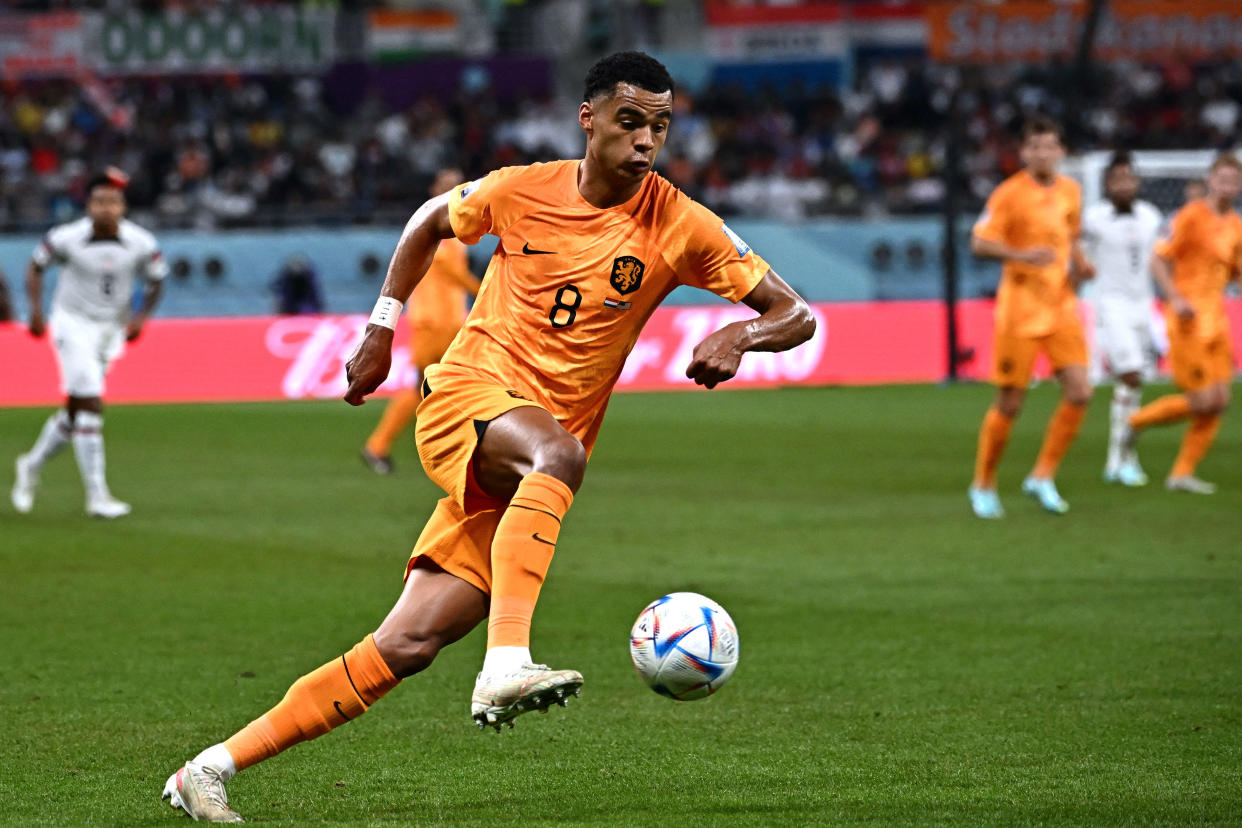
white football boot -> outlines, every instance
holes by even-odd
[[[472,717],[481,730],[492,725],[499,733],[502,723],[513,727],[513,719],[522,714],[536,710],[544,712],[553,704],[566,706],[569,695],[578,696],[583,683],[583,677],[579,672],[571,670],[552,670],[545,665],[528,663],[507,674],[492,676],[479,673],[472,697],[471,711]]]
[[[220,823],[239,823],[244,821],[242,816],[228,807],[224,783],[218,771],[189,761],[169,778],[160,797],[169,801],[170,806],[181,809],[195,820]]]
[[[1022,485],[1023,493],[1035,499],[1044,510],[1050,513],[1060,515],[1069,512],[1069,505],[1060,495],[1052,479],[1046,478],[1037,478],[1027,476]]]
[[[999,519],[1004,517],[1005,513],[995,489],[976,488],[972,486],[968,490],[968,496],[972,510],[976,517],[983,519]]]
[[[11,501],[15,510],[23,515],[32,511],[39,479],[38,471],[31,468],[26,455],[22,454],[17,457],[15,463],[15,480],[11,493]]]
[[[108,494],[104,494],[89,498],[86,505],[86,513],[92,517],[107,519],[113,519],[125,516],[131,513],[132,509],[130,504],[120,501]]]
[[[1181,476],[1170,477],[1166,480],[1165,487],[1167,491],[1178,491],[1204,495],[1214,494],[1217,489],[1215,484],[1200,479],[1193,475],[1185,475]]]

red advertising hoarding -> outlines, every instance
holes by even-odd
[[[338,398],[345,392],[344,364],[365,329],[366,315],[154,320],[109,372],[105,396],[109,403],[190,402]],[[738,376],[724,387],[738,388],[807,385],[939,381],[946,374],[944,305],[936,301],[813,304],[819,327],[813,340],[784,354],[752,353],[745,355]],[[695,344],[728,322],[754,317],[746,306],[713,305],[661,308],[653,315],[632,352],[617,386],[619,392],[694,388],[683,374]],[[0,406],[51,405],[60,399],[57,370],[49,339],[32,339],[20,324],[0,323]],[[991,350],[992,302],[972,299],[959,305],[960,344],[974,356],[962,368],[963,377],[987,378]],[[415,380],[409,363],[408,330],[403,324],[396,333],[393,371],[382,392],[408,386]],[[1229,303],[1235,332],[1242,331],[1242,301]]]

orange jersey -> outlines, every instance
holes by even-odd
[[[410,298],[409,320],[412,326],[424,328],[445,328],[455,330],[460,327],[467,315],[467,298],[477,292],[479,282],[469,270],[467,247],[456,239],[446,239],[441,241],[430,267],[416,287]]]
[[[1174,286],[1196,311],[1195,327],[1201,338],[1212,338],[1227,326],[1223,296],[1227,282],[1237,274],[1242,254],[1242,217],[1232,209],[1221,215],[1204,198],[1187,204],[1173,216],[1167,234],[1155,246],[1155,253],[1172,264]]]
[[[1065,176],[1058,176],[1052,186],[1042,186],[1025,169],[1008,178],[995,189],[973,231],[975,237],[1004,244],[1019,250],[1042,247],[1050,248],[1056,252],[1056,262],[1047,266],[1037,266],[1008,260],[1004,262],[997,298],[996,323],[1015,335],[1035,337],[1048,335],[1062,324],[1068,315],[1076,314],[1077,300],[1068,277],[1071,249],[1080,234],[1081,192],[1076,182]]]
[[[598,430],[612,389],[644,323],[667,294],[681,284],[707,289],[735,303],[748,295],[767,273],[770,267],[709,210],[690,199],[657,174],[649,173],[635,196],[621,205],[601,210],[585,201],[576,186],[580,160],[502,168],[479,180],[458,186],[450,195],[450,221],[456,237],[470,245],[489,232],[500,239],[467,322],[440,364],[477,371],[544,407],[590,450]],[[434,367],[427,378],[435,388]]]

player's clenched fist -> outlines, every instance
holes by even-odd
[[[694,349],[692,361],[686,372],[687,377],[709,389],[720,383],[732,378],[736,375],[743,352],[738,346],[738,338],[731,326],[716,332],[705,339]]]
[[[368,325],[364,338],[353,355],[346,363],[346,378],[349,386],[343,398],[348,403],[355,406],[363,404],[366,396],[373,392],[387,379],[391,366],[391,349],[394,332],[390,329],[375,325]]]

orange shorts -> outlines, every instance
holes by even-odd
[[[1175,383],[1185,392],[1194,392],[1217,384],[1233,382],[1234,360],[1230,331],[1227,325],[1221,326],[1213,336],[1206,338],[1200,337],[1196,321],[1185,322],[1171,315],[1167,325],[1170,365]]]
[[[491,590],[491,544],[504,509],[487,509],[468,515],[452,497],[445,497],[440,500],[422,532],[407,563],[406,578],[420,557],[425,557],[446,571],[488,594]]]
[[[473,455],[488,423],[514,408],[537,405],[486,376],[457,366],[438,364],[430,369],[423,385],[424,398],[417,411],[415,438],[420,459],[427,475],[449,495],[441,499],[418,540],[407,565],[406,577],[419,557],[424,556],[452,574],[490,594],[491,572],[491,542],[505,505],[483,493],[473,481]]]
[[[425,326],[416,323],[411,325],[411,361],[419,370],[421,374],[428,366],[439,362],[457,334],[459,327]]]
[[[1087,349],[1083,325],[1076,317],[1065,321],[1050,334],[1036,337],[1018,335],[998,325],[994,333],[994,354],[993,381],[997,386],[1025,388],[1029,383],[1037,356],[1041,351],[1046,354],[1054,370],[1072,366],[1087,366]]]
[[[479,441],[490,421],[518,407],[539,405],[488,376],[454,365],[437,364],[430,369],[423,383],[424,397],[416,412],[415,440],[420,460],[428,476],[469,514],[494,504],[493,500],[481,492],[472,482],[472,460]]]

